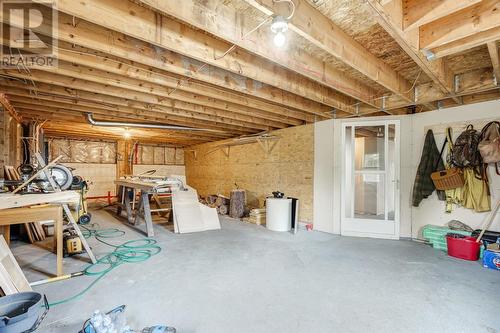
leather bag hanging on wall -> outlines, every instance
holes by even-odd
[[[496,168],[496,172],[500,175],[499,169],[500,157],[500,121],[492,121],[483,127],[481,134],[481,140],[478,146],[481,155],[484,163],[495,163]]]

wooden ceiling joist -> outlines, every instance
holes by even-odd
[[[151,115],[143,116],[122,112],[112,111],[94,107],[83,106],[75,106],[70,103],[57,102],[44,100],[39,98],[33,98],[22,96],[11,95],[12,99],[18,108],[37,110],[47,112],[59,112],[63,113],[71,111],[72,112],[80,115],[79,122],[86,122],[85,114],[90,112],[97,117],[100,117],[104,116],[117,119],[127,119],[127,121],[132,122],[143,121],[143,122],[163,124],[167,121],[171,125],[185,126],[192,127],[192,123],[188,122],[180,122]],[[207,137],[228,137],[235,134],[248,134],[248,132],[242,131],[241,132],[229,131],[226,129],[210,126],[204,126],[208,129],[221,131],[220,133],[210,132],[196,132],[197,135]]]
[[[419,40],[421,49],[426,49],[431,50],[436,47],[440,46],[466,38],[478,33],[486,31],[500,26],[500,2],[497,0],[484,0],[474,5],[424,25],[420,29]]]
[[[210,0],[200,3],[195,0],[171,1],[142,0],[138,1],[160,13],[168,15],[236,45],[241,48],[258,55],[263,58],[285,67],[295,72],[362,102],[379,108],[380,102],[374,99],[377,95],[376,91],[365,84],[351,78],[324,61],[300,50],[300,46],[290,44],[283,50],[271,46],[268,30],[269,24],[265,25],[244,39],[241,37],[256,28],[245,23],[245,13],[241,13],[228,6],[223,5],[217,0]],[[212,18],[207,21],[206,16]],[[228,25],[233,29],[227,29]]]
[[[120,115],[128,114],[143,119],[147,119],[165,123],[170,123],[183,126],[189,126],[203,128],[209,128],[221,130],[236,134],[244,134],[255,133],[257,130],[246,127],[224,123],[212,122],[201,116],[181,114],[173,112],[168,109],[154,106],[148,104],[117,97],[73,89],[47,84],[37,83],[37,87],[38,95],[35,96],[28,86],[16,81],[8,80],[0,87],[9,91],[9,95],[26,97],[34,99],[55,101],[68,104],[73,108],[80,106],[85,107],[86,112],[96,109],[101,109],[111,114],[115,112]]]
[[[498,85],[499,83],[500,85],[500,55],[499,48],[497,42],[488,42],[487,45],[489,53],[493,67],[494,74]]]
[[[79,19],[75,26],[71,17],[61,13],[58,17],[58,36],[59,40],[70,44],[74,44],[151,67],[153,69],[158,69],[197,80],[202,82],[238,92],[246,95],[263,99],[267,101],[315,115],[324,119],[328,118],[331,107],[283,90],[213,66],[207,66],[200,70],[203,63],[168,50],[159,48],[148,43],[133,38],[124,34],[113,31]],[[51,22],[47,19],[43,24],[33,30],[38,33],[49,34]],[[266,69],[254,64],[253,68],[257,74],[266,73]],[[274,77],[274,73],[268,72],[269,77]]]
[[[20,123],[22,120],[22,119],[19,115],[14,107],[13,107],[5,93],[0,93],[0,104],[2,108],[8,112],[10,116]]]
[[[402,1],[394,1],[384,7],[376,0],[367,0],[368,5],[374,14],[375,19],[389,34],[420,68],[437,86],[442,92],[448,95],[457,102],[460,101],[454,96],[453,81],[453,74],[449,69],[446,63],[441,58],[430,62],[420,51],[418,41],[419,35],[418,30],[414,30],[406,32],[403,29],[403,10]]]
[[[248,108],[278,115],[281,120],[286,121],[293,125],[297,125],[303,122],[314,122],[315,116],[304,112],[292,109],[238,93],[204,84],[195,80],[186,80],[185,78],[157,69],[153,70],[149,67],[123,59],[115,58],[107,54],[100,54],[96,51],[92,50],[77,48],[69,49],[70,45],[65,45],[65,48],[59,48],[58,53],[58,59],[64,61],[79,65],[85,66],[151,83],[158,84],[168,88],[167,90],[171,97],[175,99],[184,92],[197,94],[237,105],[243,107],[243,109]]]
[[[162,109],[143,109],[141,104],[135,102],[103,95],[68,89],[68,93],[74,96],[71,98],[57,90],[67,90],[61,87],[50,86],[50,89],[45,89],[39,85],[39,95],[35,96],[30,93],[27,87],[15,82],[10,82],[8,86],[0,86],[3,88],[8,87],[10,96],[15,100],[16,96],[20,96],[32,99],[34,104],[39,104],[43,105],[40,100],[54,101],[68,104],[68,109],[80,109],[82,113],[100,110],[110,115],[135,117],[138,119],[170,124],[183,126],[214,129],[227,132],[229,134],[248,134],[260,131],[246,127],[224,123],[210,122],[202,116],[198,117],[193,117],[179,116],[178,114],[166,112]]]
[[[6,75],[23,79],[30,79],[36,82],[40,82],[63,87],[72,87],[76,89],[92,92],[101,92],[106,95],[110,95],[116,97],[121,97],[125,96],[129,99],[156,106],[160,109],[180,115],[193,116],[202,116],[213,121],[237,125],[266,131],[278,128],[276,123],[254,117],[241,115],[215,109],[203,107],[195,104],[178,101],[174,101],[148,94],[117,87],[56,74],[32,70],[30,75],[17,72],[17,70],[4,70],[0,72]],[[281,123],[282,128],[286,127]]]
[[[404,12],[403,28],[406,30],[414,29],[426,24],[432,22],[456,12],[481,2],[481,0],[399,0],[403,2]]]
[[[116,140],[123,140],[123,128],[115,128],[97,127],[87,124],[74,124],[72,121],[55,119],[44,124],[45,135],[53,137],[66,137],[87,139]],[[144,129],[135,129],[128,129],[133,136],[129,139],[133,141],[138,141],[142,143],[163,143],[172,144],[176,146],[188,146],[200,143],[200,140],[192,140],[188,138],[184,139],[172,138],[163,131]],[[69,135],[65,128],[72,128],[72,132]],[[23,110],[27,116],[30,115],[29,110]],[[31,116],[36,119],[37,115],[35,113]]]
[[[311,100],[347,111],[353,101],[345,96],[303,77],[288,75],[287,70],[247,52],[237,52],[228,54],[222,59],[216,61],[216,56],[225,52],[232,45],[168,18],[158,17],[158,14],[151,10],[128,1],[114,0],[88,0],[84,1],[60,0],[58,4],[58,10],[69,15],[85,20],[156,46],[238,75],[241,75]]]
[[[383,61],[379,59],[369,52],[360,44],[348,35],[326,17],[304,0],[295,0],[296,11],[289,23],[290,29],[321,49],[327,52],[372,80],[380,84],[389,90],[406,100],[412,102],[413,100],[413,91],[409,82]],[[277,3],[272,0],[245,0],[246,2],[267,15],[274,15],[281,12],[279,7],[281,3]],[[319,25],[321,29],[317,28]]]

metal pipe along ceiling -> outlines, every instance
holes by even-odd
[[[139,128],[162,129],[170,130],[189,131],[203,131],[224,133],[224,131],[202,128],[184,127],[182,126],[168,125],[149,123],[139,123],[111,121],[103,121],[95,120],[92,113],[86,113],[86,117],[89,124],[96,126],[109,127],[132,127]]]

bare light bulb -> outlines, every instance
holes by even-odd
[[[128,139],[129,138],[131,137],[131,134],[128,128],[125,128],[125,130],[123,134],[124,138]]]
[[[274,42],[275,46],[280,47],[281,47],[285,44],[286,40],[286,38],[285,34],[281,32],[277,32],[274,38]]]

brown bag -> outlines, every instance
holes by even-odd
[[[493,121],[484,126],[481,132],[481,140],[478,146],[481,155],[484,163],[500,163],[500,121]]]
[[[464,177],[462,169],[455,167],[451,167],[448,163],[446,170],[438,171],[431,174],[431,178],[437,190],[450,190],[460,188],[464,185]],[[453,145],[451,133],[451,128],[447,128],[446,133],[446,138],[443,144],[440,154],[440,159],[447,145],[451,154]],[[438,165],[437,163],[435,168],[436,170]]]

